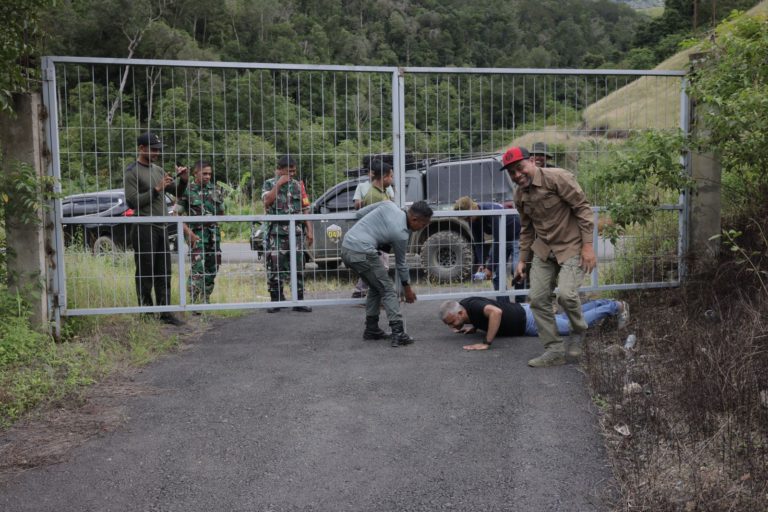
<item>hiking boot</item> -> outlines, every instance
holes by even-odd
[[[402,345],[408,345],[413,343],[414,339],[404,332],[404,329],[402,321],[397,321],[390,324],[392,331],[390,335],[391,347],[398,347]]]
[[[528,361],[528,365],[532,367],[542,367],[557,366],[565,364],[565,355],[563,351],[555,350],[547,350],[541,355]]]
[[[272,308],[267,308],[267,313],[276,313],[283,309],[284,308],[278,307],[270,307]]]
[[[624,301],[619,302],[621,309],[618,318],[618,329],[626,328],[629,322],[630,318],[630,312],[628,303]]]
[[[356,291],[354,291],[351,297],[357,299],[361,298],[365,298],[367,294],[366,292]]]
[[[182,326],[186,323],[171,313],[162,313],[158,318],[164,323],[169,325],[178,326]]]
[[[567,357],[573,359],[577,359],[581,356],[582,352],[582,343],[583,339],[582,335],[578,334],[574,334],[569,337],[565,344],[565,353]]]
[[[272,302],[276,302],[284,300],[284,297],[281,291],[270,291],[270,298]],[[275,313],[279,312],[283,308],[279,307],[271,307],[267,309],[267,313]]]
[[[307,313],[312,312],[312,308],[308,306],[295,306],[291,309],[295,312],[302,312]]]
[[[379,323],[379,316],[366,316],[366,324],[365,329],[363,335],[363,340],[377,340],[385,338],[388,334],[386,332],[379,328],[378,321]]]

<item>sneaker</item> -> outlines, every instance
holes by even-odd
[[[571,335],[565,344],[565,353],[568,358],[577,359],[581,356],[582,352],[582,343],[583,339],[582,335]]]
[[[630,311],[628,303],[624,301],[620,301],[621,308],[621,312],[619,313],[618,320],[618,329],[623,329],[628,325],[630,318]]]
[[[312,312],[312,308],[308,306],[295,306],[291,309],[295,312],[302,312],[307,313]]]
[[[528,365],[532,367],[543,367],[556,366],[565,364],[565,354],[561,351],[547,350],[541,355],[528,361]]]
[[[357,299],[366,297],[366,292],[356,291],[354,291],[351,297]]]
[[[174,315],[170,313],[162,313],[159,318],[163,323],[175,326],[182,326],[186,323]]]

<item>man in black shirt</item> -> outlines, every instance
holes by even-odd
[[[469,297],[460,301],[446,301],[441,304],[439,312],[442,321],[453,328],[456,333],[471,334],[477,330],[486,331],[484,342],[465,346],[464,350],[488,350],[496,336],[538,336],[538,331],[528,303],[502,303],[483,297]],[[581,304],[584,319],[589,327],[603,319],[612,316],[618,316],[618,329],[625,328],[629,320],[629,307],[626,302],[607,299],[598,299]],[[556,321],[558,332],[562,335],[569,335],[570,324],[565,314],[557,314]]]

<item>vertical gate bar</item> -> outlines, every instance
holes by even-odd
[[[599,213],[597,209],[593,207],[593,249],[595,253],[596,261],[599,257],[598,250],[597,251],[599,239],[598,241],[599,234],[598,232],[599,218]],[[597,265],[596,265],[595,269],[593,269],[591,277],[591,286],[598,289],[599,283],[599,273]]]
[[[53,216],[54,224],[53,235],[55,247],[55,261],[56,267],[53,273],[51,281],[52,294],[49,298],[48,303],[50,310],[53,314],[53,326],[55,338],[59,338],[61,334],[61,321],[62,309],[66,312],[65,262],[64,253],[63,230],[61,224],[62,207],[61,202],[61,173],[59,161],[58,112],[55,65],[49,57],[44,57],[42,64],[43,81],[42,86],[42,98],[48,114],[45,125],[46,133],[46,143],[50,153],[50,157],[47,168],[48,176],[53,177],[53,190],[56,196],[53,202]]]
[[[405,160],[404,156],[405,152],[404,129],[405,124],[404,89],[404,72],[401,67],[392,72],[392,130],[393,158],[395,181],[395,200],[399,207],[403,207],[405,202]]]
[[[180,306],[185,307],[187,304],[187,299],[185,282],[186,272],[185,264],[186,260],[186,245],[184,241],[183,224],[182,220],[177,220],[176,224],[177,230],[177,235],[176,239],[179,277],[179,288]]]
[[[678,272],[677,281],[679,285],[687,275],[687,265],[685,261],[685,257],[689,249],[690,204],[691,196],[691,191],[684,191],[680,196],[679,201],[682,202],[682,209],[679,213],[678,230],[679,234],[678,247]],[[680,102],[680,127],[683,133],[686,138],[690,135],[691,109],[690,99],[688,93],[688,80],[684,77],[681,81]],[[692,174],[690,152],[689,150],[681,157],[683,165],[688,176]]]
[[[506,250],[507,232],[507,213],[502,213],[499,219],[498,231],[499,235],[499,241],[497,265],[497,274],[499,285],[499,291],[501,295],[507,291],[507,263],[508,255]]]
[[[296,228],[296,219],[291,218],[289,222],[289,237],[290,259],[291,296],[291,300],[298,300],[297,287],[297,251]],[[282,283],[280,283],[280,287],[282,288]],[[278,258],[280,258],[278,250]],[[301,257],[304,257],[303,252]]]

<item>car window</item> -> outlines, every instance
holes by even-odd
[[[499,163],[492,160],[471,162],[438,164],[429,169],[427,173],[427,201],[439,204],[451,204],[461,196],[468,195],[477,201],[484,202],[502,202],[512,198],[512,190],[504,173],[498,171]]]
[[[328,199],[325,204],[328,209],[332,211],[349,210],[354,210],[354,193],[355,187],[343,189],[334,196]]]

